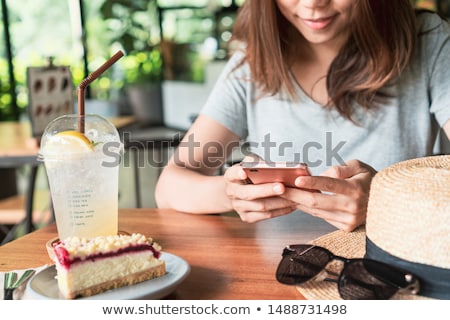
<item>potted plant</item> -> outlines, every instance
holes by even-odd
[[[156,0],[105,0],[100,9],[103,19],[107,23],[111,45],[120,46],[127,55],[121,59],[120,64],[123,68],[124,91],[132,111],[141,122],[150,124],[162,122],[162,92],[161,88],[162,74],[162,59],[160,49],[161,38],[159,25],[158,6]]]

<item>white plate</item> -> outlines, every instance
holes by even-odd
[[[151,299],[157,299],[162,298],[172,292],[176,287],[180,283],[186,278],[190,271],[190,266],[185,260],[175,255],[169,253],[163,252],[160,258],[166,261],[166,275],[139,283],[131,286],[127,286],[111,290],[92,296],[78,299],[105,300],[118,300]],[[31,278],[27,285],[24,297],[24,299],[65,299],[60,295],[57,283],[55,266],[53,265],[41,271]]]

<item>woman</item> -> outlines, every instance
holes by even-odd
[[[450,26],[434,13],[415,13],[409,0],[247,0],[238,15],[233,36],[242,46],[231,58],[202,111],[159,179],[155,193],[158,206],[194,213],[217,213],[235,210],[243,221],[253,222],[287,214],[297,209],[322,218],[338,228],[349,231],[364,223],[371,180],[378,170],[399,161],[432,154],[439,125],[450,137],[450,60]],[[240,141],[247,141],[252,154],[269,161],[302,161],[308,163],[313,177],[297,177],[296,188],[289,188],[280,183],[246,184],[246,173],[237,165],[230,167],[223,176],[214,175]],[[314,193],[305,189],[321,190]]]

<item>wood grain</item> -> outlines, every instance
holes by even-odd
[[[290,215],[253,224],[244,223],[235,214],[221,215],[200,215],[180,213],[172,210],[154,209],[121,209],[119,217],[119,230],[142,233],[151,237],[161,245],[164,251],[181,257],[189,263],[191,271],[188,277],[167,299],[239,299],[276,300],[303,299],[294,287],[279,284],[275,278],[275,271],[281,256],[282,249],[288,244],[308,242],[316,237],[335,230],[332,226],[321,220],[299,212]],[[46,242],[57,235],[55,225],[50,225],[0,247],[0,271],[35,267],[52,263],[47,254],[45,246]]]

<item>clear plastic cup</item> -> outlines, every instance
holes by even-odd
[[[64,239],[70,236],[91,237],[118,234],[118,197],[119,167],[122,149],[122,144],[117,130],[113,124],[100,115],[84,115],[85,131],[84,135],[78,132],[79,115],[63,115],[48,124],[42,136],[38,159],[44,162],[48,178],[59,238]]]

